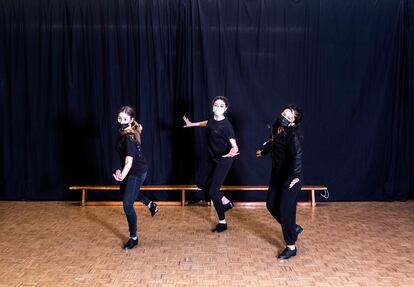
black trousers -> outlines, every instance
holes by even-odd
[[[233,162],[233,158],[225,158],[218,162],[208,161],[205,165],[202,172],[203,174],[203,182],[200,187],[206,192],[207,192],[213,202],[215,208],[218,216],[219,220],[224,220],[225,216],[224,207],[221,200],[224,195],[219,191],[224,182]]]
[[[137,218],[136,213],[134,207],[134,202],[137,200],[148,206],[151,201],[142,193],[140,191],[140,187],[145,180],[147,175],[147,171],[145,173],[139,176],[128,175],[122,182],[120,188],[123,200],[123,206],[125,214],[127,218],[130,233],[130,237],[137,237]]]
[[[297,240],[296,225],[296,216],[297,196],[301,188],[301,181],[297,182],[292,188],[288,188],[293,177],[281,177],[277,171],[272,170],[272,173],[269,187],[267,195],[267,200],[266,205],[268,210],[281,226],[284,239],[287,245],[294,245]]]

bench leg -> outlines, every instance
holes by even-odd
[[[315,194],[315,190],[311,190],[311,204],[312,208],[316,206]]]
[[[185,191],[183,188],[182,193],[182,199],[181,206],[184,207],[185,205]]]
[[[83,188],[82,193],[81,206],[84,207],[86,203],[86,190],[84,189]]]

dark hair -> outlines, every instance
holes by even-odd
[[[128,115],[132,118],[134,118],[134,119],[131,124],[131,129],[133,130],[123,131],[125,130],[120,130],[121,135],[126,135],[131,137],[132,139],[138,143],[142,142],[141,141],[141,134],[142,128],[141,126],[135,119],[136,114],[134,109],[132,107],[128,106],[124,106],[119,109],[117,115],[121,114],[119,113],[124,113]]]
[[[215,97],[212,101],[212,105],[214,105],[214,103],[218,100],[222,100],[225,104],[227,109],[228,109],[230,105],[229,102],[228,98],[223,96],[219,96]]]
[[[282,109],[282,113],[285,109],[289,109],[292,110],[295,118],[294,122],[295,124],[295,126],[299,126],[301,123],[303,119],[303,112],[301,108],[296,105],[292,104],[290,104],[286,106]]]

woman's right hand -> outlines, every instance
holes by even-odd
[[[113,175],[114,179],[117,181],[122,181],[122,174],[120,170],[118,169]]]
[[[262,154],[262,150],[258,150],[257,152],[256,150],[256,157],[261,157],[262,156],[261,152]]]
[[[185,116],[183,116],[183,120],[185,121],[186,125],[182,126],[185,128],[194,126],[192,122]]]

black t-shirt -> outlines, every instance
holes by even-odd
[[[143,154],[142,148],[141,144],[137,143],[130,135],[120,135],[118,139],[116,148],[120,158],[122,166],[126,165],[125,164],[125,159],[127,155],[133,157],[133,161],[132,166],[128,174],[129,175],[140,176],[148,170],[147,162]]]
[[[235,134],[232,126],[229,120],[226,118],[220,121],[216,121],[214,118],[208,119],[207,127],[208,149],[208,154],[210,160],[218,161],[223,159],[222,156],[226,154],[230,151],[232,147],[229,139],[235,139]]]

